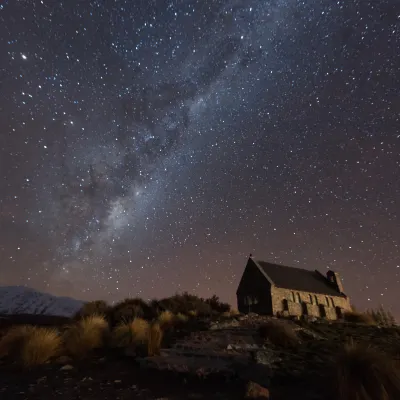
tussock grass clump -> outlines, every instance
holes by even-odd
[[[161,345],[163,337],[163,331],[159,323],[156,322],[151,325],[149,330],[148,333],[148,356],[152,356],[160,354]]]
[[[345,346],[342,352],[337,358],[335,365],[336,371],[336,385],[338,392],[338,400],[381,400],[400,399],[400,372],[389,357],[369,347],[351,342]]]
[[[61,353],[62,345],[62,339],[59,333],[56,329],[49,328],[37,327],[31,331],[29,335],[26,336],[21,348],[20,359],[22,365],[26,367],[31,367],[44,364]]]
[[[9,357],[20,364],[25,367],[32,367],[38,365],[44,364],[52,358],[58,355],[62,347],[62,340],[60,335],[55,329],[31,326],[27,325],[21,325],[10,328],[6,334],[2,338],[0,342],[0,357]]]
[[[299,345],[300,341],[297,335],[292,326],[290,326],[287,322],[283,321],[272,320],[268,322],[263,324],[259,328],[259,333],[262,339],[268,339],[271,343],[277,346],[286,347],[294,347]]]
[[[29,325],[18,325],[10,328],[0,340],[0,359],[8,356],[12,357],[16,357],[27,337],[31,335],[35,328]]]
[[[141,318],[136,318],[131,322],[121,323],[113,330],[112,335],[112,343],[114,347],[124,348],[133,345],[145,344],[147,341],[149,333],[149,323],[145,320]]]
[[[104,345],[109,329],[108,321],[102,316],[95,315],[93,316],[85,317],[68,327],[64,333],[65,348],[70,355],[76,358],[82,358],[95,349],[102,347]]]
[[[361,313],[356,311],[348,311],[343,314],[343,319],[347,322],[363,324],[368,325],[375,325],[376,323],[374,319],[371,315],[365,313]]]

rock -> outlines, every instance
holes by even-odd
[[[123,381],[119,380],[114,380],[114,383],[120,383]]]
[[[227,347],[227,350],[233,350],[232,344],[231,346],[230,343]]]
[[[254,382],[249,382],[247,386],[245,397],[247,399],[269,399],[269,390],[266,388]]]
[[[70,357],[66,356],[59,356],[61,357],[57,358],[56,362],[59,364],[67,364],[71,363],[72,359]]]
[[[65,371],[72,370],[74,367],[72,365],[68,364],[60,368],[61,371]]]

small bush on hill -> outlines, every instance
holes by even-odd
[[[375,310],[367,310],[366,314],[370,316],[374,321],[377,324],[381,326],[388,327],[396,326],[396,321],[393,315],[390,311],[384,309],[382,305]]]
[[[110,307],[105,301],[101,300],[96,300],[98,301],[93,301],[85,303],[82,307],[75,315],[75,319],[79,318],[88,317],[92,315],[98,315],[107,316],[109,312],[110,308]]]
[[[60,354],[62,346],[62,340],[58,331],[54,329],[50,328],[37,327],[32,330],[30,334],[26,336],[21,348],[20,359],[22,365],[26,367],[31,367],[44,364],[52,358]]]
[[[112,343],[114,347],[123,348],[128,347],[132,345],[141,345],[146,343],[148,338],[149,332],[149,322],[141,318],[136,318],[132,321],[119,324],[112,332]]]
[[[259,327],[259,333],[262,339],[267,339],[273,344],[277,346],[288,347],[293,347],[297,346],[300,342],[299,338],[294,330],[291,325],[284,321],[272,320],[268,322],[263,324]]]
[[[159,323],[155,322],[156,323],[151,324],[148,334],[148,356],[152,356],[160,354],[161,344],[163,336],[163,331]]]
[[[206,303],[210,305],[211,309],[216,312],[221,313],[229,312],[231,308],[231,306],[227,303],[221,302],[218,296],[214,295],[210,298],[205,300]]]
[[[132,299],[126,299],[112,307],[110,311],[110,320],[113,326],[125,322],[133,321],[136,318],[143,318],[147,320],[153,319],[156,315],[154,310],[143,300],[138,298]]]
[[[64,333],[65,348],[70,355],[77,358],[82,358],[95,349],[102,347],[105,343],[109,329],[108,323],[103,316],[88,316],[90,317],[85,317],[68,327]]]
[[[3,358],[9,356],[13,358],[16,358],[23,344],[27,337],[31,335],[35,328],[29,325],[18,325],[10,328],[6,333],[0,340],[0,358]]]
[[[197,296],[184,292],[184,293],[175,295],[168,298],[164,298],[158,302],[158,306],[163,310],[168,310],[175,314],[181,313],[187,315],[191,312],[197,312],[197,314],[201,316],[208,315],[212,314],[212,309],[210,305],[203,299]]]
[[[395,367],[392,360],[383,354],[365,346],[357,345],[351,342],[344,349],[337,359],[335,364],[336,370],[336,382],[335,386],[338,390],[338,400],[379,400],[400,399],[400,373]]]
[[[369,325],[374,325],[375,323],[374,319],[369,314],[357,312],[358,311],[348,311],[343,314],[343,316],[344,320],[348,322],[364,324]]]

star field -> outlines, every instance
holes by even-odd
[[[250,252],[263,260],[311,269],[335,269],[342,276],[345,289],[359,308],[385,306],[400,316],[398,293],[400,286],[400,221],[398,216],[400,189],[400,5],[398,1],[265,0],[197,1],[60,1],[0,1],[0,285],[23,284],[42,290],[83,299],[119,300],[127,296],[160,297],[186,290],[204,296],[215,294],[234,304],[236,288]]]

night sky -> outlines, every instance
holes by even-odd
[[[119,300],[127,296],[160,297],[186,290],[206,297],[216,293],[224,300],[234,302],[237,285],[250,252],[260,259],[325,272],[329,267],[341,273],[346,291],[360,308],[384,305],[400,317],[400,215],[400,3],[396,0],[308,0],[154,1],[0,0],[0,285],[27,285],[47,292],[84,299]]]

